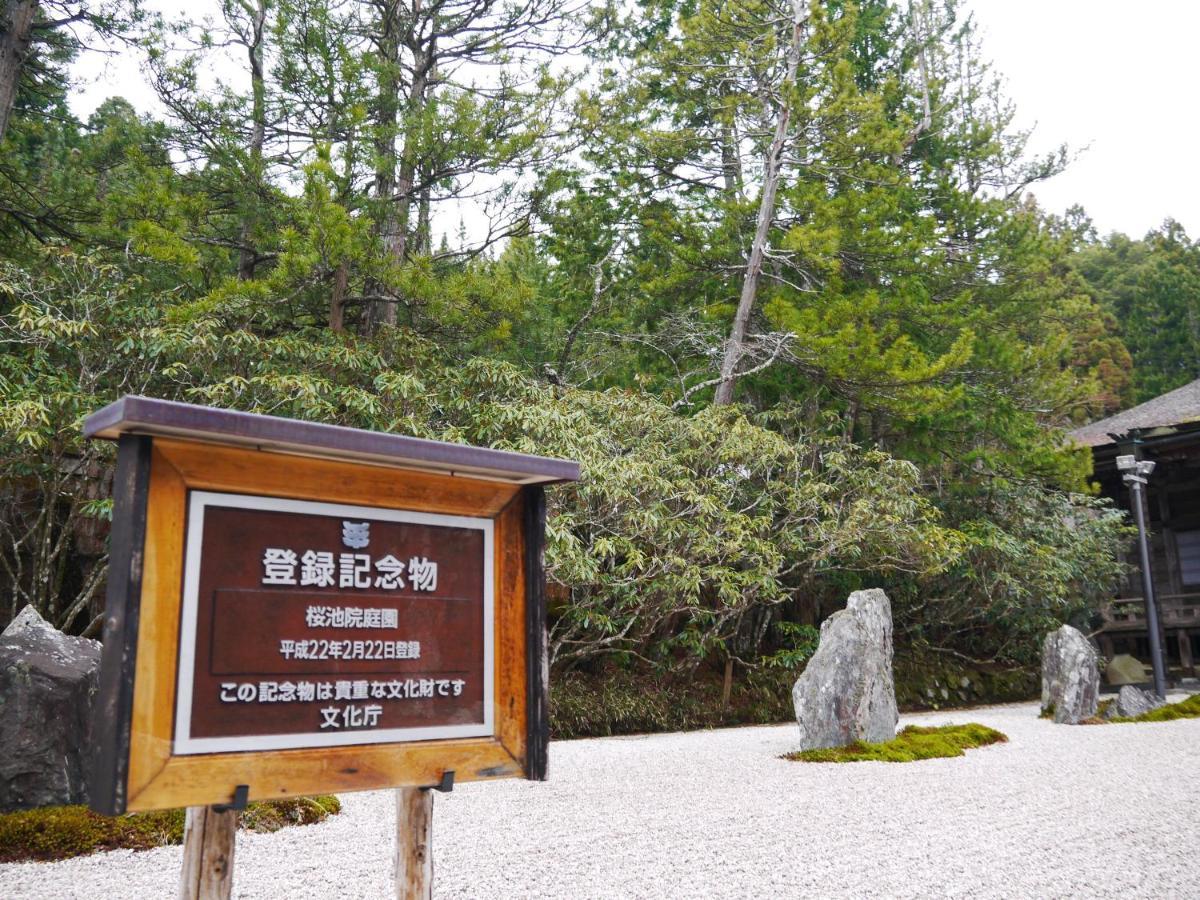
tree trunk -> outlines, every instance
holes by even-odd
[[[0,142],[4,139],[18,90],[22,70],[31,46],[32,29],[38,6],[37,0],[3,0],[3,16],[0,20],[0,88]]]
[[[408,47],[413,56],[413,78],[406,106],[406,125],[404,143],[400,157],[400,170],[396,188],[397,198],[397,241],[393,251],[394,258],[399,264],[404,261],[409,251],[408,239],[416,171],[416,156],[417,130],[422,127],[421,119],[424,113],[429,76],[435,62],[434,39],[430,38],[428,45],[422,40],[415,26],[421,12],[421,0],[413,0],[413,16],[414,26],[410,33]]]
[[[390,124],[386,152],[379,155],[388,170],[376,176],[381,189],[378,194],[384,206],[381,234],[384,256],[396,264],[403,264],[410,252],[410,224],[417,167],[416,156],[417,131],[421,126],[430,74],[436,61],[434,38],[423,38],[421,34],[424,11],[422,0],[412,0],[411,12],[404,16],[405,25],[402,39],[399,27],[400,17],[395,15],[391,42],[388,46],[396,61],[395,73],[399,73],[399,54],[404,47],[412,54],[413,75],[406,99],[403,145],[397,158],[395,143],[399,110],[395,101],[400,88],[397,78],[391,86],[387,120]],[[369,311],[370,331],[382,324],[395,325],[397,320],[396,302],[389,301],[372,301]],[[381,86],[381,98],[388,90]]]
[[[258,255],[253,244],[264,177],[263,164],[263,150],[266,130],[265,89],[263,58],[264,31],[266,16],[266,0],[257,0],[252,16],[252,35],[248,47],[252,86],[252,128],[250,145],[251,191],[250,203],[243,216],[241,228],[238,280],[246,281],[254,278]]]
[[[431,224],[431,191],[427,185],[420,193],[416,239],[414,249],[417,254],[428,255],[432,253]]]
[[[725,199],[730,202],[738,198],[742,189],[743,177],[739,144],[735,120],[732,113],[727,114],[722,109],[721,138],[722,170],[724,185]],[[724,92],[724,100],[728,104],[735,102],[728,97],[728,92]]]
[[[763,184],[757,216],[756,229],[748,258],[738,306],[720,369],[721,380],[717,385],[713,405],[722,406],[732,404],[737,367],[743,354],[744,341],[755,301],[770,231],[774,218],[782,158],[787,142],[791,113],[788,91],[796,81],[803,42],[803,28],[807,18],[807,6],[800,0],[795,0],[793,7],[794,19],[786,73],[780,92],[780,101],[773,138],[766,155]]]
[[[332,331],[339,332],[344,331],[344,322],[345,300],[348,284],[348,266],[344,259],[335,270],[331,294],[329,326]]]
[[[377,82],[375,152],[375,196],[378,207],[377,234],[386,257],[394,259],[399,228],[395,205],[396,173],[396,137],[398,129],[398,98],[401,87],[401,53],[399,0],[391,0],[382,7],[377,44],[381,63]],[[396,303],[389,299],[373,299],[368,302],[364,312],[363,331],[372,335],[380,326],[396,324]],[[373,280],[367,285],[367,292],[378,298],[386,294],[386,288]]]

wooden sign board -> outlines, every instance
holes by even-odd
[[[102,813],[227,803],[241,784],[253,799],[382,788],[436,786],[449,771],[457,781],[545,776],[548,733],[543,572],[544,484],[577,479],[576,463],[128,396],[88,418],[85,434],[119,440],[101,683],[95,719],[97,748],[90,786],[91,805]]]

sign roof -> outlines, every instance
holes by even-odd
[[[129,394],[88,416],[84,423],[84,437],[114,439],[126,433],[181,437],[312,456],[346,459],[524,484],[546,484],[577,481],[581,475],[578,462],[438,441],[137,396]]]

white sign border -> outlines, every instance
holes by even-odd
[[[494,736],[494,524],[491,519],[232,493],[189,491],[178,661],[173,755],[294,749]],[[484,534],[483,626],[484,630],[484,722],[478,723],[364,731],[312,732],[288,734],[194,738],[190,735],[201,549],[205,510],[210,507],[268,510],[337,517],[369,519],[425,525],[477,529]]]

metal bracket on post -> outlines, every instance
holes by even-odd
[[[433,790],[444,793],[448,793],[452,791],[454,786],[455,774],[455,770],[448,770],[443,772],[440,783],[438,784],[422,788],[424,791]]]
[[[227,804],[212,804],[212,809],[216,812],[222,812],[233,811],[240,812],[246,810],[248,803],[248,793],[249,789],[248,785],[243,784],[236,786],[232,802]]]

